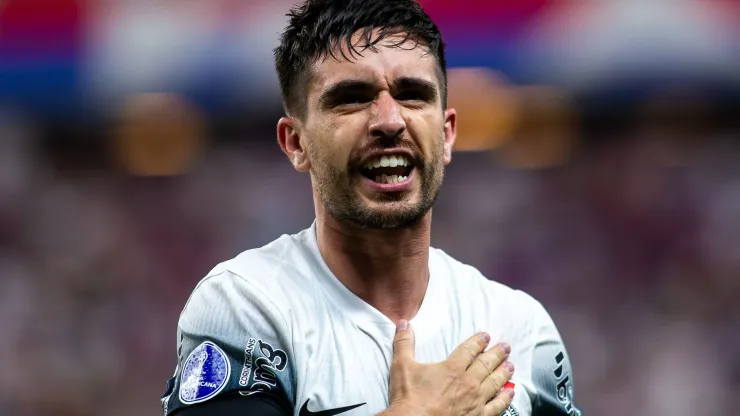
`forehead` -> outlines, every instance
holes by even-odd
[[[410,77],[422,79],[436,84],[439,83],[437,60],[424,43],[417,43],[413,38],[400,45],[397,44],[405,38],[405,34],[389,36],[376,44],[374,48],[365,48],[366,41],[361,37],[360,33],[356,33],[351,40],[355,50],[350,51],[345,42],[333,51],[333,56],[329,55],[315,62],[312,67],[312,74],[308,89],[309,97],[324,90],[332,85],[345,80],[361,80],[376,84],[380,87],[386,87],[396,79],[404,77]]]

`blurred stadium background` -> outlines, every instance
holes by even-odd
[[[439,24],[449,44],[451,104],[460,110],[461,137],[435,216],[433,244],[474,265],[491,278],[531,292],[548,307],[560,327],[574,361],[578,400],[588,415],[714,416],[738,414],[740,403],[740,5],[736,0],[423,0],[424,5]],[[175,328],[178,315],[195,283],[217,262],[309,225],[313,217],[308,177],[294,173],[276,146],[274,127],[281,110],[270,54],[293,0],[0,0],[0,399],[0,415],[122,416],[159,414],[159,398],[175,364]]]

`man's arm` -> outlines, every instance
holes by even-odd
[[[279,397],[267,394],[258,394],[251,396],[242,396],[239,394],[233,394],[215,399],[209,402],[185,408],[175,412],[172,416],[292,416],[293,412],[286,408]]]
[[[562,339],[553,321],[550,316],[541,304],[537,301],[532,334],[533,338],[532,365],[531,373],[535,391],[535,397],[532,404],[532,416],[580,416],[583,415],[574,402],[574,387],[571,363]]]
[[[281,416],[293,414],[296,370],[294,366],[290,328],[283,312],[254,282],[227,270],[219,270],[200,282],[189,299],[178,322],[177,365],[174,376],[168,381],[166,391],[161,401],[164,415],[190,416],[227,414],[232,415]]]

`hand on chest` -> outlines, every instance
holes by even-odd
[[[327,336],[315,350],[314,356],[309,359],[311,365],[303,366],[305,374],[300,374],[298,380],[303,380],[296,402],[296,415],[305,416],[321,411],[338,411],[349,416],[376,414],[388,408],[390,367],[393,359],[392,329],[386,330],[381,329],[374,331],[360,330],[350,333],[345,333],[341,340]],[[454,349],[469,336],[477,332],[474,328],[469,328],[470,334],[453,336],[441,333],[431,334],[422,334],[416,345],[416,360],[421,363],[434,363],[446,360]],[[504,415],[515,416],[529,415],[531,407],[526,387],[526,368],[530,365],[526,360],[526,355],[514,343],[509,359],[517,369],[512,380],[515,386],[516,394],[512,405]],[[495,345],[497,341],[492,341],[490,345]]]

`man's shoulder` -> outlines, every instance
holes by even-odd
[[[230,292],[243,298],[251,298],[256,297],[267,298],[279,307],[287,307],[292,303],[289,297],[300,293],[299,291],[291,290],[311,276],[310,264],[307,260],[309,247],[306,242],[307,229],[298,233],[290,235],[286,234],[261,247],[246,250],[232,258],[216,265],[196,286],[193,293],[218,291],[219,292]]]
[[[259,275],[270,274],[274,275],[284,273],[288,270],[300,267],[301,263],[300,259],[305,257],[310,249],[309,234],[310,228],[294,234],[284,234],[272,241],[260,247],[245,250],[234,257],[216,266],[214,270],[219,271],[227,269],[238,274],[246,275],[261,274]]]
[[[165,409],[175,413],[187,406],[207,401],[217,396],[230,397],[245,393],[268,392],[289,404],[295,399],[295,365],[294,335],[299,323],[292,318],[312,306],[303,299],[300,291],[283,289],[287,284],[283,281],[292,276],[288,271],[291,264],[290,253],[299,243],[291,240],[301,235],[291,236],[283,236],[262,247],[246,251],[214,267],[196,286],[188,299],[178,320],[177,342],[178,364],[175,376],[170,381],[163,403]]]

